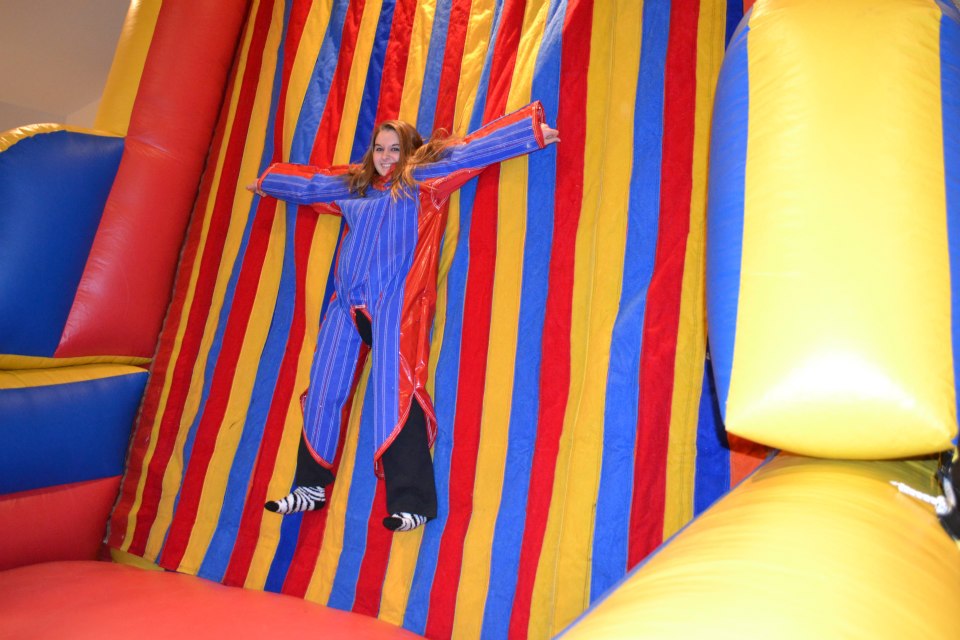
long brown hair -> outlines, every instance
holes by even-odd
[[[399,197],[404,189],[415,187],[416,181],[413,177],[413,171],[416,166],[438,160],[446,148],[460,141],[452,137],[443,129],[437,129],[426,144],[413,125],[400,120],[386,120],[376,127],[371,137],[371,141],[360,163],[351,167],[347,174],[348,188],[362,197],[366,195],[366,191],[379,177],[373,162],[373,154],[377,136],[384,130],[391,130],[398,136],[400,147],[399,157],[389,178],[391,193],[394,198]]]

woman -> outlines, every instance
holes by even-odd
[[[373,355],[370,383],[374,404],[375,472],[385,478],[388,516],[382,521],[389,530],[412,531],[436,516],[437,502],[430,448],[436,436],[436,417],[426,387],[440,243],[446,223],[446,202],[450,194],[491,164],[534,151],[559,141],[558,132],[544,123],[542,106],[537,102],[500,118],[460,140],[435,136],[425,145],[413,126],[394,119],[378,126],[360,165],[330,170],[285,163],[272,165],[250,189],[263,196],[270,196],[344,217],[346,226],[335,269],[335,290],[321,325],[309,389],[304,404],[304,424],[293,492],[279,500],[265,503],[268,510],[283,514],[319,509],[326,503],[326,487],[333,481],[332,465],[339,439],[342,410],[350,395],[358,359],[370,349]]]

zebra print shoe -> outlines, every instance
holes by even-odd
[[[405,512],[399,512],[391,515],[383,520],[383,524],[388,530],[405,532],[413,530],[423,525],[428,521],[427,517],[417,514],[413,514]]]
[[[269,511],[285,515],[320,509],[325,505],[325,489],[321,486],[306,486],[295,488],[293,492],[278,501],[269,501],[265,503],[265,508]]]

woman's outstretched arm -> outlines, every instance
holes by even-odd
[[[519,110],[496,119],[467,136],[462,143],[450,146],[439,161],[423,165],[414,169],[414,178],[432,189],[441,197],[447,196],[489,165],[532,152],[559,141],[559,132],[545,123],[542,104],[537,101]]]
[[[266,170],[256,183],[247,186],[247,189],[263,196],[269,196],[300,205],[309,205],[327,203],[352,196],[347,185],[346,172],[349,167],[337,167],[322,169],[312,166],[289,163],[275,163]]]

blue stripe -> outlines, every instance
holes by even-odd
[[[728,45],[733,37],[736,30],[744,15],[743,8],[743,0],[727,0],[725,39],[725,45]]]
[[[528,161],[527,231],[525,236],[521,296],[508,444],[500,505],[494,531],[489,581],[482,628],[482,637],[507,637],[510,613],[515,595],[531,471],[536,438],[539,406],[543,329],[548,291],[550,256],[553,239],[553,222],[556,179],[556,148],[552,147],[542,152],[530,154]],[[562,30],[567,1],[552,0],[533,76],[532,97],[541,100],[548,123],[555,124],[558,109]]]
[[[0,389],[0,494],[5,494],[64,484],[117,476],[122,473],[125,454],[147,378],[146,370],[90,380],[34,387]]]
[[[671,7],[671,2],[646,2],[644,8],[640,63],[634,113],[634,158],[630,189],[629,213],[624,259],[621,300],[612,335],[606,392],[603,456],[597,502],[593,552],[593,571],[591,579],[591,600],[595,599],[624,575],[628,567],[629,526],[632,502],[633,478],[639,406],[639,383],[643,330],[648,290],[653,271],[657,243],[661,177],[665,70]]]
[[[960,11],[941,0],[937,0],[943,14],[940,27],[941,89],[944,162],[948,237],[951,279],[952,339],[955,391],[960,383]],[[958,401],[957,412],[960,416],[960,393],[955,392]],[[958,444],[955,436],[954,445]]]
[[[694,516],[698,515],[722,496],[729,490],[731,469],[729,446],[720,415],[715,383],[707,360],[705,364],[697,430],[695,478],[694,491]]]
[[[395,10],[395,0],[386,1],[382,6],[368,68],[362,100],[350,158],[353,163],[360,162],[370,143],[375,126],[381,86],[383,79],[384,60],[390,37],[391,28]],[[396,80],[402,83],[402,78]]]
[[[747,136],[749,113],[748,39],[749,26],[746,18],[734,36],[722,66],[715,99],[709,168],[706,275],[708,324],[710,346],[721,411],[724,416],[730,383],[738,308],[742,247]]]
[[[124,139],[63,131],[53,131],[21,140],[0,154],[0,352],[33,356],[52,356],[59,345],[123,152]]]
[[[434,120],[445,52],[448,27],[451,8],[453,0],[438,0],[435,10],[435,15],[431,33],[430,43],[422,81],[422,85],[417,120],[417,127],[420,132],[432,131]]]

